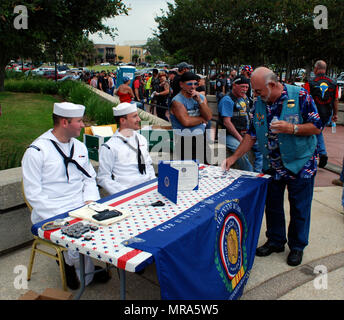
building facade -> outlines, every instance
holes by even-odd
[[[96,62],[99,63],[107,62],[111,63],[115,63],[116,61],[116,47],[115,45],[103,44],[95,44],[96,54]]]

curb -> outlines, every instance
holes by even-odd
[[[293,290],[301,286],[306,283],[314,280],[316,276],[314,272],[316,266],[322,265],[326,266],[328,274],[329,273],[336,270],[344,266],[344,251],[339,253],[334,254],[314,260],[293,269],[285,272],[265,281],[257,286],[244,293],[240,300],[276,300]]]
[[[342,170],[343,169],[339,166],[335,164],[331,163],[327,163],[327,164],[324,169],[330,171],[334,173],[336,173],[340,175],[340,174]]]

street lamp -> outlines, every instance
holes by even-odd
[[[55,66],[55,75],[54,73],[55,78],[55,82],[57,82],[57,60],[56,45],[56,41],[57,43],[56,39],[52,39],[52,41],[54,44],[54,58],[55,62],[54,60]]]

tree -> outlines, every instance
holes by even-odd
[[[139,55],[137,54],[133,54],[132,57],[132,61],[135,63],[137,63],[139,58]]]
[[[15,1],[9,0],[1,0],[0,6],[0,91],[4,91],[4,81],[5,67],[12,57],[33,58],[47,50],[61,52],[64,48],[73,46],[75,42],[81,39],[82,35],[102,31],[113,36],[115,35],[115,30],[104,25],[104,19],[113,17],[120,14],[127,14],[127,7],[119,0],[89,0],[79,1],[57,0],[52,1],[46,0],[24,0],[19,2],[27,11],[28,15],[27,22],[27,29],[23,28],[18,28],[14,23],[21,14],[15,13]]]
[[[82,35],[80,39],[74,43],[72,47],[62,48],[61,54],[63,57],[64,62],[72,63],[77,66],[82,66],[84,67],[94,61],[97,55],[97,53],[93,42],[88,39],[85,35]]]
[[[225,69],[229,66],[244,64],[250,64],[254,66],[265,65],[272,65],[281,70],[287,69],[288,73],[297,68],[313,64],[315,60],[322,58],[328,62],[332,67],[343,68],[344,66],[341,52],[344,44],[344,0],[325,0],[321,2],[328,10],[329,28],[319,30],[315,28],[314,23],[316,16],[314,9],[319,3],[315,0],[247,0],[243,1],[231,0],[212,0],[210,5],[208,0],[175,0],[174,4],[169,3],[166,11],[156,18],[158,25],[156,33],[163,48],[173,55],[181,52],[188,57],[189,62],[202,69],[212,61],[216,63],[217,69]]]
[[[156,37],[152,37],[148,38],[146,44],[144,45],[144,49],[146,49],[150,54],[150,55],[154,57],[153,61],[154,60],[163,60],[163,59],[166,54],[166,52],[162,46],[159,38],[155,36]]]

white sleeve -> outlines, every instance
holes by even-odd
[[[103,188],[111,195],[124,190],[124,187],[114,180],[112,175],[114,170],[113,169],[115,164],[116,158],[115,152],[111,149],[105,146],[101,146],[99,150],[99,165],[97,179],[98,184]]]
[[[99,190],[96,182],[96,173],[89,159],[88,158],[88,162],[84,167],[85,171],[92,177],[90,178],[85,175],[82,176],[84,176],[83,183],[84,187],[83,188],[83,198],[84,202],[89,201],[95,201],[99,199],[101,199],[100,198]]]
[[[47,219],[49,216],[53,216],[56,209],[54,203],[48,199],[48,195],[42,192],[42,179],[43,157],[43,152],[32,148],[28,148],[25,153],[22,160],[22,164],[23,184],[25,196],[31,206],[38,212],[43,212],[47,214]]]

